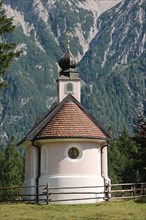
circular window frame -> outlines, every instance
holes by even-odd
[[[80,153],[78,149],[79,148],[74,147],[70,147],[72,148],[69,148],[68,153],[69,158],[73,159],[77,159],[78,158]]]
[[[83,149],[81,145],[74,143],[75,144],[70,144],[66,147],[65,152],[65,153],[69,160],[74,161],[76,161],[82,159],[83,155]],[[69,152],[72,148],[74,148],[78,150],[78,156],[74,158],[72,157],[70,157]]]

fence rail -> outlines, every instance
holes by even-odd
[[[69,187],[50,187],[48,183],[46,185],[32,186],[24,186],[4,187],[0,187],[0,202],[26,202],[41,203],[45,203],[47,204],[53,202],[63,202],[79,200],[85,201],[84,200],[102,199],[106,201],[118,199],[131,199],[135,198],[146,197],[146,184],[145,182],[143,183],[128,183],[114,184],[102,186],[98,186]],[[55,196],[59,196],[60,195],[72,195],[77,196],[74,198],[56,199]],[[40,193],[24,193],[23,191],[27,189],[36,189],[36,186],[39,190],[37,191]],[[86,189],[88,190],[86,191],[82,191]],[[86,194],[88,196],[84,197]],[[83,195],[83,196],[82,198],[81,195]],[[93,195],[94,197],[91,196]]]

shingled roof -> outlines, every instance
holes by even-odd
[[[82,104],[77,101],[73,96],[69,94],[64,100],[54,107],[44,115],[26,136],[18,145],[22,144],[25,140],[31,140],[31,141],[44,139],[67,138],[82,138],[89,139],[87,138],[96,139],[102,139],[106,140],[111,139],[111,136],[99,122],[82,106]]]

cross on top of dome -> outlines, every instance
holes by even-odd
[[[66,33],[67,39],[67,49],[70,50],[70,38],[71,34],[68,30]]]
[[[59,65],[63,71],[64,70],[72,69],[76,68],[77,64],[77,60],[76,59],[73,55],[70,50],[70,38],[71,34],[70,32],[66,32],[67,40],[67,50],[64,54],[59,61]]]

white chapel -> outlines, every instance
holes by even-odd
[[[43,115],[41,119],[35,123],[30,132],[17,144],[23,146],[25,150],[25,175],[24,186],[36,186],[36,187],[25,189],[25,193],[39,194],[41,189],[37,187],[48,183],[50,187],[59,188],[57,192],[66,192],[66,186],[71,191],[75,191],[75,194],[53,194],[50,200],[62,203],[94,203],[103,200],[105,186],[110,180],[108,176],[107,153],[108,144],[112,137],[106,130],[84,107],[80,102],[81,90],[81,80],[76,70],[77,63],[76,58],[71,54],[68,38],[68,45],[67,50],[59,61],[59,65],[61,69],[57,80],[58,102],[51,107],[46,114]],[[86,192],[96,192],[93,194],[86,194]],[[77,194],[77,192],[82,192],[85,194]],[[97,194],[102,190],[103,194]],[[39,200],[38,195],[36,200]]]

